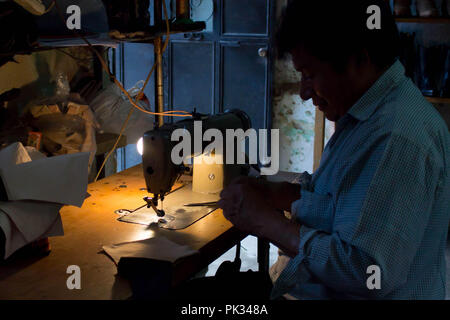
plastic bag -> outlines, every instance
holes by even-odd
[[[101,132],[119,134],[132,106],[128,99],[115,84],[111,84],[107,88],[100,92],[98,96],[91,102],[91,107],[100,125]],[[153,129],[155,120],[153,115],[146,114],[138,110],[135,110],[132,115],[124,132],[128,144],[135,144],[143,135],[146,132]],[[128,90],[129,94],[134,98],[138,93],[144,82],[140,80],[134,87]],[[140,101],[137,103],[143,108],[148,110],[149,108],[144,102]]]

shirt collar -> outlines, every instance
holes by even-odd
[[[372,86],[351,108],[348,112],[348,114],[357,119],[361,121],[367,120],[376,110],[379,105],[379,101],[386,96],[386,95],[391,88],[399,84],[401,80],[403,80],[405,76],[405,70],[401,62],[397,60]]]

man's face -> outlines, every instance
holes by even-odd
[[[302,73],[302,79],[300,89],[300,97],[304,100],[312,99],[314,105],[318,107],[324,113],[326,118],[331,121],[336,121],[346,113],[356,101],[355,96],[355,91],[353,87],[353,83],[354,77],[350,71],[346,70],[342,73],[337,73],[329,63],[324,62],[313,56],[301,47],[299,47],[291,52],[293,62],[296,70]]]

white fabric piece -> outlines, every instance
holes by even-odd
[[[113,260],[117,265],[121,257],[128,258],[132,257],[137,258],[145,258],[164,261],[174,262],[180,258],[192,255],[198,253],[198,251],[192,249],[187,246],[178,245],[164,237],[157,237],[134,242],[129,242],[108,246],[103,246],[103,249]]]
[[[48,231],[55,221],[62,206],[60,204],[40,202],[28,201],[9,201],[7,202],[0,202],[0,210],[7,214],[10,219],[28,242],[34,241]]]
[[[7,167],[11,167],[11,165],[16,164],[26,163],[32,161],[28,153],[21,143],[15,143],[11,145],[0,151],[0,170],[5,171]]]
[[[39,152],[36,148],[28,146],[25,147],[25,148],[28,154],[32,161],[40,159],[47,158],[43,153]]]
[[[18,230],[14,224],[9,218],[7,214],[0,210],[0,226],[5,236],[5,246],[4,255],[4,259],[8,258],[13,252],[27,244],[27,242],[20,231]]]
[[[5,236],[5,253],[3,258],[6,259],[19,249],[32,242],[45,238],[55,236],[60,236],[64,235],[62,221],[58,211],[51,221],[50,217],[54,215],[49,212],[49,214],[44,220],[48,220],[46,224],[39,221],[40,219],[32,219],[39,222],[37,226],[33,230],[32,234],[28,234],[26,238],[8,214],[1,210],[0,211],[0,226]]]
[[[7,193],[9,201],[28,200],[32,200],[50,202],[76,206],[81,207],[84,201],[86,193],[88,181],[88,171],[89,153],[78,153],[47,158],[32,161],[26,150],[21,143],[15,143],[0,151],[0,174]]]

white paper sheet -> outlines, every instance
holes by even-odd
[[[51,226],[59,215],[59,211],[63,205],[58,204],[41,202],[27,201],[9,201],[7,202],[0,202],[0,210],[7,214],[10,219],[28,242],[34,241],[48,231]]]
[[[8,168],[15,164],[19,164],[29,162],[31,162],[31,159],[29,155],[26,150],[21,143],[15,143],[1,150],[0,151],[0,166],[1,164],[0,170],[4,171]]]
[[[62,221],[58,211],[54,212],[49,211],[46,217],[42,217],[45,219],[32,219],[26,229],[20,230],[8,214],[1,210],[0,211],[0,227],[5,235],[5,254],[3,258],[5,259],[12,255],[15,251],[32,242],[44,238],[55,236],[60,236],[64,235]],[[26,234],[26,230],[32,230],[30,234]],[[33,226],[33,221],[38,223],[34,224],[34,228],[30,228]],[[33,215],[28,214],[31,218]]]
[[[32,161],[36,160],[41,159],[47,158],[43,153],[39,152],[36,148],[28,146],[25,147],[25,148],[28,154]]]
[[[88,171],[89,153],[79,153],[59,156],[32,161],[27,152],[21,143],[15,143],[0,151],[0,175],[3,181],[9,201],[24,200],[35,200],[76,206],[81,207],[85,198],[88,181]]]
[[[113,260],[117,265],[121,257],[145,258],[165,261],[174,262],[180,258],[192,255],[198,253],[198,251],[192,249],[187,246],[178,245],[164,237],[157,237],[140,241],[123,243],[109,246],[103,246],[103,249]]]
[[[7,214],[0,210],[0,226],[5,236],[5,244],[4,257],[0,257],[5,259],[9,257],[11,254],[28,243],[21,233],[14,224],[9,218]]]

